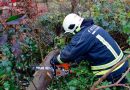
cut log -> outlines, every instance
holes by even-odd
[[[30,84],[29,87],[25,90],[47,90],[47,88],[50,82],[53,78],[53,72],[48,70],[39,70],[37,71],[36,71],[34,75],[34,78],[31,82],[30,80]],[[50,63],[50,59],[51,61],[52,57],[58,54],[59,54],[59,50],[56,50],[52,51],[48,54],[40,65],[41,66],[48,66],[46,67],[51,66]]]

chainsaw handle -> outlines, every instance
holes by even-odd
[[[54,71],[53,72],[53,76],[56,76],[56,70],[57,68],[53,61],[51,59],[50,64],[51,64]]]
[[[66,70],[70,69],[70,64],[66,63],[58,65],[55,65],[60,68],[64,68]]]

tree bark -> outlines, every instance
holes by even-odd
[[[36,71],[34,75],[34,79],[31,81],[30,82],[29,88],[28,86],[26,90],[47,90],[47,88],[50,82],[53,78],[53,73],[52,75],[53,72],[52,71],[44,70],[40,70]],[[59,50],[56,50],[52,51],[45,57],[43,61],[40,65],[41,66],[52,66],[50,64],[50,60],[51,60],[53,56],[57,55],[59,52]]]
[[[71,13],[74,13],[75,9],[77,6],[79,2],[79,0],[71,0],[71,7],[72,5],[71,9]]]

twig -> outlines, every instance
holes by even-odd
[[[109,71],[100,78],[99,79],[99,80],[95,82],[93,86],[92,86],[90,90],[95,90],[95,87],[103,81],[112,71],[124,62],[127,61],[130,57],[130,55],[129,55],[124,59],[122,60],[111,68]]]
[[[130,69],[129,67],[128,69],[124,74],[115,84],[116,84],[120,83],[123,78],[129,73]]]
[[[75,10],[77,6],[79,1],[77,0],[71,0],[71,7],[72,5],[71,9],[71,13],[73,13]]]
[[[90,18],[92,14],[91,9],[91,0],[88,0],[89,6],[88,10],[89,12],[89,16]]]
[[[98,88],[93,89],[95,90],[99,90],[112,87],[115,86],[124,87],[130,89],[130,87],[125,85],[126,84],[113,84],[106,86],[102,86]]]
[[[40,44],[40,38],[38,38],[38,42],[40,51],[42,62],[44,59],[43,60],[43,55],[42,51],[43,51]]]
[[[125,85],[126,84],[119,84],[122,79],[129,73],[130,69],[129,67],[128,69],[124,74],[116,83],[106,86],[102,86],[98,88],[94,89],[97,90],[98,90],[111,87],[115,86],[119,86],[122,87],[120,86],[130,89],[130,87]]]

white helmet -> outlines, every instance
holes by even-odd
[[[63,22],[63,27],[65,31],[65,34],[67,32],[72,33],[79,27],[80,27],[84,19],[84,18],[81,17],[76,14],[72,13],[70,14],[68,14],[65,18]]]

